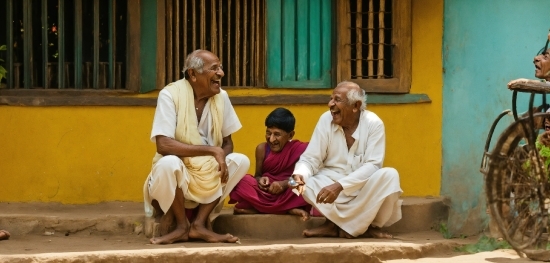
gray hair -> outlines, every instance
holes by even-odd
[[[187,76],[187,72],[189,69],[193,69],[197,71],[198,73],[202,73],[204,65],[204,61],[198,54],[203,51],[202,49],[198,49],[188,54],[188,55],[185,61],[183,70],[182,71],[184,74],[184,76]]]
[[[367,95],[365,91],[359,87],[359,85],[353,82],[349,81],[343,81],[339,83],[336,87],[348,86],[353,87],[355,87],[345,94],[347,95],[348,104],[351,105],[358,101],[361,101],[360,110],[364,110],[366,109],[367,99]]]

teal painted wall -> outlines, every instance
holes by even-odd
[[[506,87],[507,81],[518,78],[534,78],[533,56],[545,45],[547,32],[550,27],[550,1],[535,0],[446,0],[444,6],[443,64],[443,101],[442,154],[443,158],[441,194],[451,198],[451,210],[448,223],[451,234],[470,234],[482,231],[488,221],[486,213],[483,177],[479,170],[484,145],[491,124],[498,114],[506,109],[511,109],[511,93]],[[527,110],[528,95],[520,95],[518,106],[520,112]],[[495,132],[497,136],[512,119],[505,117]]]

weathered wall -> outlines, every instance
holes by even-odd
[[[115,200],[130,201],[142,201],[141,187],[149,170],[154,151],[154,144],[148,141],[154,111],[153,107],[26,107],[0,106],[0,176],[2,183],[0,202],[33,202],[92,203]],[[412,93],[425,93],[431,98],[432,103],[397,105],[368,105],[369,109],[375,112],[385,121],[387,134],[387,150],[385,166],[394,166],[400,171],[402,187],[408,196],[440,195],[441,147],[441,120],[442,98],[441,54],[443,21],[443,3],[439,0],[413,0]],[[239,106],[235,108],[244,128],[234,135],[235,151],[244,153],[253,158],[255,146],[264,139],[265,130],[263,123],[266,115],[278,105],[256,106]],[[297,119],[296,138],[308,141],[319,115],[327,109],[326,105],[294,105],[287,107],[293,111]],[[230,96],[271,93],[263,90],[230,90]],[[277,89],[276,93],[321,93],[329,95],[331,91],[291,91]]]
[[[486,221],[483,177],[479,170],[484,145],[491,124],[498,114],[506,109],[510,109],[512,92],[507,90],[506,85],[509,80],[520,78],[534,78],[533,58],[537,51],[543,47],[550,23],[548,13],[550,2],[537,0],[445,0],[443,54],[444,75],[443,102],[443,161],[441,194],[451,197],[452,207],[449,220],[450,229],[453,234],[463,233],[470,234],[482,230]],[[494,141],[503,128],[510,123],[512,118],[505,118],[495,133]],[[520,112],[527,109],[527,96],[520,96]]]

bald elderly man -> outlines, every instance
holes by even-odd
[[[385,154],[385,133],[383,121],[373,112],[366,110],[366,94],[356,83],[345,81],[338,84],[334,90],[328,104],[329,110],[320,117],[307,148],[296,164],[292,177],[296,183],[291,182],[298,194],[303,194],[305,200],[312,205],[327,218],[325,223],[318,227],[304,230],[303,235],[307,237],[336,237],[353,238],[363,234],[378,238],[391,238],[393,237],[379,228],[391,225],[401,219],[401,206],[402,202],[399,198],[402,192],[400,185],[398,172],[392,168],[382,168]]]

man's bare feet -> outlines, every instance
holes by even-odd
[[[324,224],[318,227],[310,229],[307,229],[303,231],[303,236],[306,237],[338,237],[339,235],[339,228],[332,222],[327,219],[326,220]]]
[[[339,237],[344,238],[351,239],[355,238],[355,237],[351,235],[342,229],[340,227],[338,230]]]
[[[374,226],[370,225],[366,232],[367,236],[375,238],[384,239],[392,239],[393,237],[392,235],[386,232],[381,230],[381,228]]]
[[[309,213],[302,209],[296,208],[288,210],[288,214],[290,214],[300,216],[302,221],[306,221],[310,219],[310,217]]]
[[[159,221],[159,232],[160,236],[163,236],[171,232],[175,229],[175,216],[171,208],[168,212],[163,215],[162,216]]]
[[[151,238],[150,240],[151,244],[171,244],[175,242],[184,242],[188,240],[189,231],[189,227],[177,227],[176,229],[169,233],[160,237]]]
[[[188,236],[191,239],[200,239],[210,243],[223,243],[221,242],[230,243],[237,243],[239,240],[239,238],[234,236],[230,234],[221,235],[209,230],[204,226],[203,226],[196,224],[191,224],[191,225]]]
[[[234,208],[234,214],[257,214],[260,212],[252,208]]]
[[[11,235],[10,234],[8,231],[4,230],[0,230],[0,240],[5,240],[9,239]]]

